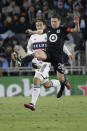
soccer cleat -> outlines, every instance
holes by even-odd
[[[35,111],[35,106],[31,103],[27,104],[24,104],[24,107],[27,108],[32,109],[30,110]]]
[[[57,98],[60,98],[61,97],[65,87],[66,86],[62,87],[61,86],[60,90],[57,95]]]
[[[71,88],[70,84],[69,83],[68,78],[65,78],[65,85],[68,90],[72,89]]]
[[[20,67],[21,65],[21,59],[17,54],[16,52],[13,53],[14,61],[15,61],[17,66]]]

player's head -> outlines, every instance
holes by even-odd
[[[58,15],[60,14],[54,13],[51,15],[51,24],[52,28],[58,28],[61,22],[61,17]]]
[[[44,19],[37,19],[36,22],[36,29],[39,30],[44,30],[46,27],[46,23]]]

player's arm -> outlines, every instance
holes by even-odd
[[[71,32],[80,32],[79,19],[78,15],[77,17],[76,15],[74,18],[75,27],[73,28],[71,28]]]
[[[28,42],[27,49],[27,55],[28,61],[32,61],[32,60],[35,56],[32,50],[32,43],[31,36]]]
[[[74,57],[65,45],[64,44],[63,50],[68,56],[72,61],[74,58]]]
[[[28,29],[27,28],[26,33],[33,34],[43,34],[44,31],[42,30],[36,30],[34,31],[30,29]]]

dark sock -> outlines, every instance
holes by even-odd
[[[62,90],[63,88],[64,90],[65,84],[65,82],[60,82]]]
[[[30,55],[29,55],[22,59],[22,66],[28,65],[29,61],[30,63],[34,57],[34,55],[32,54]]]
[[[61,97],[65,87],[65,82],[60,82],[61,85],[60,90],[57,95],[57,98],[60,98]]]

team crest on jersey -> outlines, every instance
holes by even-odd
[[[60,33],[60,29],[59,30],[58,28],[57,33]]]
[[[55,34],[51,34],[49,37],[49,41],[52,42],[56,42],[58,38],[59,37]]]

